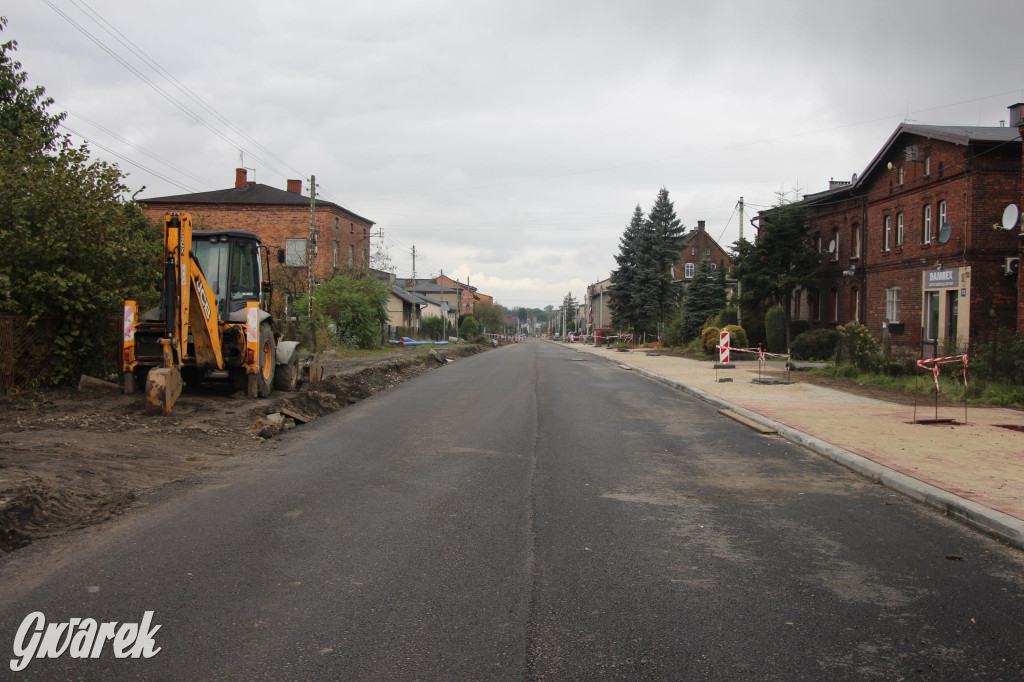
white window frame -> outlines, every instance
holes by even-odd
[[[892,226],[892,215],[886,215],[884,219],[884,234],[883,251],[886,252],[890,251],[890,247]]]
[[[333,266],[336,270],[339,266],[339,243],[337,240],[333,240],[332,257]]]
[[[904,242],[904,213],[902,212],[897,213],[896,226],[896,246],[903,246]]]
[[[930,176],[931,172],[930,160],[930,156],[925,156],[923,167],[924,171],[924,176]]]
[[[287,267],[306,267],[306,253],[307,247],[305,238],[286,238],[285,247],[285,261],[284,265]]]
[[[899,323],[900,319],[900,303],[901,289],[897,286],[886,289],[886,318],[889,323]]]
[[[832,242],[834,245],[834,250],[831,255],[831,259],[834,263],[839,261],[840,244],[839,231],[837,227],[832,233]]]
[[[853,245],[853,250],[852,257],[859,260],[861,253],[861,233],[860,226],[856,225],[853,229],[852,239]]]
[[[937,215],[938,220],[937,223],[940,229],[945,222],[947,222],[947,205],[946,200],[942,200],[938,202],[938,217]]]
[[[350,244],[348,248],[348,268],[352,268],[354,264],[354,245]]]
[[[904,167],[900,166],[898,170],[898,185],[904,185],[905,179],[905,172]]]
[[[931,204],[926,204],[923,208],[923,210],[922,244],[931,244],[932,226],[932,208]]]
[[[691,262],[687,262],[684,266],[684,279],[692,279],[694,275],[695,268],[695,264]]]

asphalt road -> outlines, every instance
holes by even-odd
[[[1024,679],[1024,556],[778,438],[759,436],[700,402],[595,358],[534,340],[458,361],[292,433],[274,457],[240,458],[234,466],[152,497],[116,523],[29,548],[0,564],[0,679],[610,679]],[[54,623],[76,618],[138,623],[146,610],[154,612],[156,657],[132,660],[59,658],[34,660],[19,674],[8,669],[18,625],[35,610]]]

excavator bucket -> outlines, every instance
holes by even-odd
[[[173,367],[152,368],[148,373],[145,390],[145,414],[151,414],[158,409],[164,417],[169,414],[175,402],[182,392],[183,382],[179,369]]]

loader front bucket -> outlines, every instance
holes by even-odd
[[[164,416],[169,415],[175,402],[180,395],[183,387],[183,381],[179,370],[174,367],[152,368],[148,373],[145,390],[145,414],[151,414],[158,409]]]

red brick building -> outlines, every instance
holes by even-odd
[[[208,230],[233,229],[255,232],[271,250],[271,276],[275,289],[275,301],[283,306],[288,295],[305,292],[307,287],[306,246],[310,233],[310,197],[302,195],[302,180],[288,180],[286,190],[247,181],[247,170],[239,168],[236,172],[235,187],[228,189],[139,200],[149,217],[162,221],[167,212],[189,212],[197,229]],[[368,271],[372,221],[334,203],[317,199],[315,214],[317,233],[314,271],[318,279],[325,280],[340,272]],[[279,249],[285,253],[285,264],[279,265],[276,256]]]
[[[1010,272],[1011,258],[1021,256],[1020,231],[1001,229],[1001,217],[1007,206],[1022,201],[1022,152],[1019,125],[1021,105],[1015,105],[1011,127],[936,126],[900,124],[860,177],[849,183],[832,183],[829,190],[803,198],[809,211],[811,236],[822,257],[816,286],[796,293],[794,315],[820,327],[860,320],[879,340],[890,334],[894,344],[916,348],[924,355],[941,354],[987,338],[996,328],[1016,328],[1020,323],[1020,277]]]
[[[705,221],[699,220],[697,224],[697,228],[686,233],[683,237],[683,247],[677,263],[672,269],[672,275],[673,281],[686,283],[692,280],[696,267],[705,259],[711,260],[715,270],[724,269],[728,274],[731,270],[732,266],[731,260],[725,250],[706,232]]]

